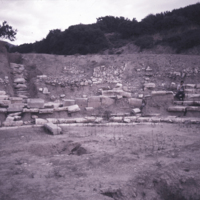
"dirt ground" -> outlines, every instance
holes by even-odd
[[[153,200],[200,200],[200,144],[199,125],[185,124],[160,124],[154,124],[123,126],[110,126],[72,127],[62,126],[63,134],[55,136],[49,135],[41,128],[15,128],[7,130],[1,129],[0,134],[0,200],[107,200],[111,199],[118,200],[140,199]]]

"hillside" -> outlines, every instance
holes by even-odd
[[[9,52],[30,53],[39,53],[63,55],[69,55],[80,54],[84,55],[89,54],[120,54],[124,52],[120,49],[125,46],[134,47],[129,50],[133,52],[142,52],[147,50],[156,53],[163,53],[192,54],[199,55],[200,49],[200,3],[199,3],[182,8],[157,14],[150,14],[139,22],[135,19],[130,20],[123,17],[119,17],[107,16],[98,18],[96,23],[85,25],[84,24],[74,25],[63,31],[58,29],[50,30],[47,36],[43,40],[28,44],[24,44],[9,48]]]

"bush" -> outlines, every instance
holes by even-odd
[[[154,45],[154,40],[152,36],[141,36],[143,37],[139,37],[134,43],[136,43],[134,44],[140,47],[140,50],[147,49],[149,49],[153,47]]]

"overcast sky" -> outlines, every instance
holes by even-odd
[[[109,15],[117,17],[123,16],[123,17],[131,19],[136,18],[138,22],[149,14],[154,14],[166,11],[171,11],[178,8],[197,3],[199,0],[0,0],[0,25],[3,21],[7,21],[13,28],[18,30],[15,42],[10,42],[17,45],[25,43],[32,43],[36,41],[40,41],[41,39],[45,38],[49,31],[55,29],[61,29],[62,31],[66,29],[71,25],[81,24],[88,24],[95,23],[97,18]]]

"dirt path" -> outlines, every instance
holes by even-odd
[[[20,128],[13,130],[0,131],[0,198],[2,200],[42,200],[91,199],[99,200],[108,199],[181,199],[200,199],[200,193],[199,189],[200,183],[200,176],[199,172],[200,162],[200,148],[199,125],[184,125],[161,124],[157,125],[139,125],[126,127],[122,126],[114,127],[69,127],[63,128],[63,135],[53,136],[46,134],[43,129],[39,128],[29,129]]]

